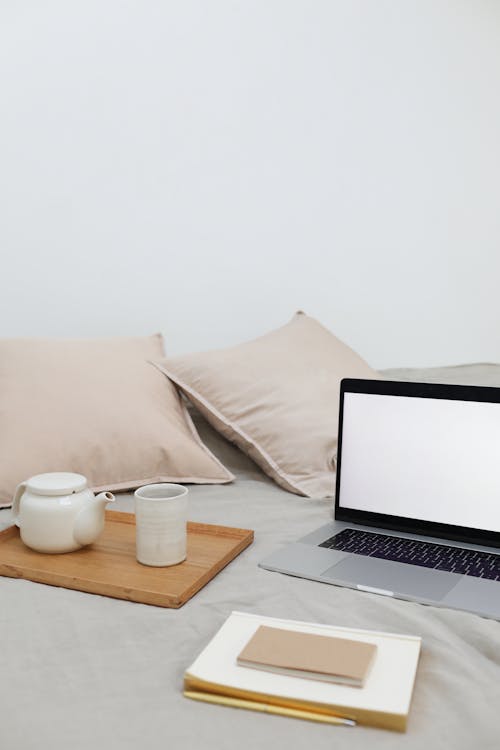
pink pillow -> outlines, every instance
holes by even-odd
[[[16,484],[36,474],[55,471],[77,472],[86,475],[93,490],[127,490],[147,483],[162,481],[205,483],[222,483],[231,481],[233,477],[203,444],[174,385],[149,362],[163,356],[163,343],[160,334],[151,337],[71,340],[55,339],[0,339],[0,506],[10,504]]]
[[[291,492],[312,497],[330,497],[334,492],[340,380],[345,377],[374,378],[381,377],[363,359],[314,319],[299,311],[288,324],[259,338],[232,348],[165,359],[156,364],[179,387],[219,432],[235,443],[280,485]]]

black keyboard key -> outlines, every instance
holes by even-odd
[[[319,546],[350,552],[356,554],[426,567],[434,569],[496,580],[500,580],[500,554],[487,553],[449,545],[431,543],[373,532],[367,532],[354,529],[344,529],[343,531],[323,542]]]

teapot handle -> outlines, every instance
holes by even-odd
[[[20,525],[19,519],[20,501],[23,494],[26,489],[26,482],[22,482],[16,488],[13,500],[12,509],[12,520],[15,525],[19,527]]]

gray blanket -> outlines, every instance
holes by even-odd
[[[206,424],[200,423],[201,435],[238,478],[232,485],[190,487],[191,520],[255,529],[255,542],[180,610],[168,610],[0,577],[0,747],[4,750],[137,750],[167,750],[171,748],[211,748],[218,750],[269,748],[276,750],[311,747],[317,750],[371,748],[445,749],[500,748],[500,624],[468,613],[428,607],[272,573],[258,568],[256,563],[278,546],[297,538],[331,519],[331,502],[305,499],[279,489],[236,449],[218,438]],[[422,635],[423,645],[407,735],[361,727],[347,729],[191,702],[181,695],[183,673],[233,609],[273,616]],[[388,375],[401,378],[500,385],[500,365],[477,365],[429,370],[391,370]],[[132,510],[131,496],[120,496],[116,509]],[[0,525],[8,525],[10,511],[1,511]]]

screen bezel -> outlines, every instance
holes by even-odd
[[[388,529],[463,542],[473,544],[500,547],[500,532],[496,532],[391,515],[347,508],[340,505],[341,468],[342,458],[342,437],[345,393],[358,393],[452,400],[500,403],[500,388],[487,386],[475,386],[382,380],[342,379],[340,386],[340,393],[335,501],[334,515],[336,520],[370,526],[384,527]]]

